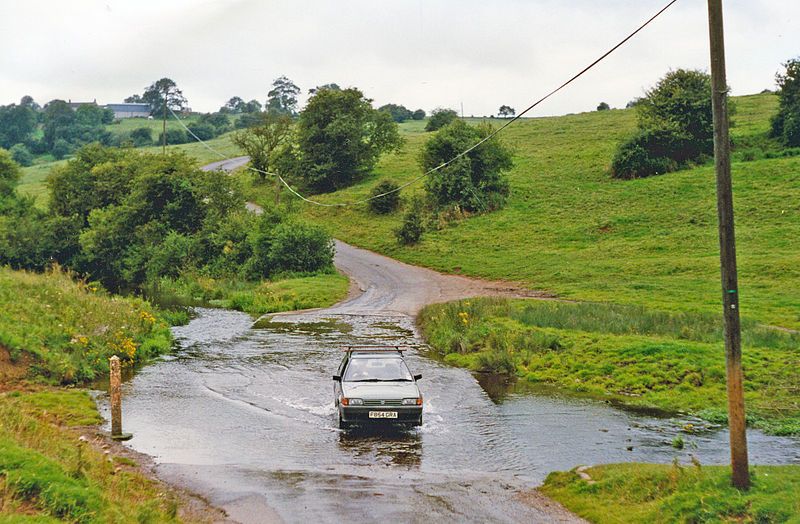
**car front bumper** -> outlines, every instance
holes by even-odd
[[[380,406],[345,406],[339,405],[339,412],[342,420],[347,422],[358,421],[380,422],[381,421],[386,422],[405,421],[405,422],[418,420],[422,414],[422,406],[388,406],[384,407]],[[370,418],[369,413],[372,412],[397,412],[397,418]]]

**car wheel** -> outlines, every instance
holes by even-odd
[[[418,427],[422,426],[423,422],[422,414],[421,416],[420,414],[419,418],[414,421],[413,424],[414,427]]]
[[[339,413],[338,418],[338,427],[341,429],[346,429],[350,426],[349,422],[346,421],[342,419],[341,413]]]

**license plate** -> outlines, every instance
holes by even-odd
[[[369,418],[388,419],[396,419],[399,413],[392,411],[369,411]]]

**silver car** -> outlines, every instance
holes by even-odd
[[[333,376],[335,403],[338,413],[339,426],[344,429],[354,422],[373,423],[382,421],[403,422],[418,426],[422,424],[423,398],[416,383],[423,375],[412,375],[407,366],[400,348],[354,346],[347,348],[337,374]]]

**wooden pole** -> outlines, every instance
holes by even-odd
[[[115,355],[109,359],[110,371],[109,393],[111,409],[111,438],[117,440],[127,440],[131,438],[131,434],[122,433],[121,391],[121,365],[119,357]]]
[[[165,88],[164,98],[163,103],[163,119],[162,142],[162,155],[164,155],[166,151],[167,139],[166,129],[167,111],[167,106],[168,88]]]
[[[750,486],[743,387],[743,375],[741,359],[741,341],[735,237],[731,173],[728,110],[728,89],[726,80],[722,0],[708,0],[714,134],[714,149],[716,176],[724,327],[724,338],[726,354],[727,384],[732,480],[732,484],[739,489],[746,489]]]

